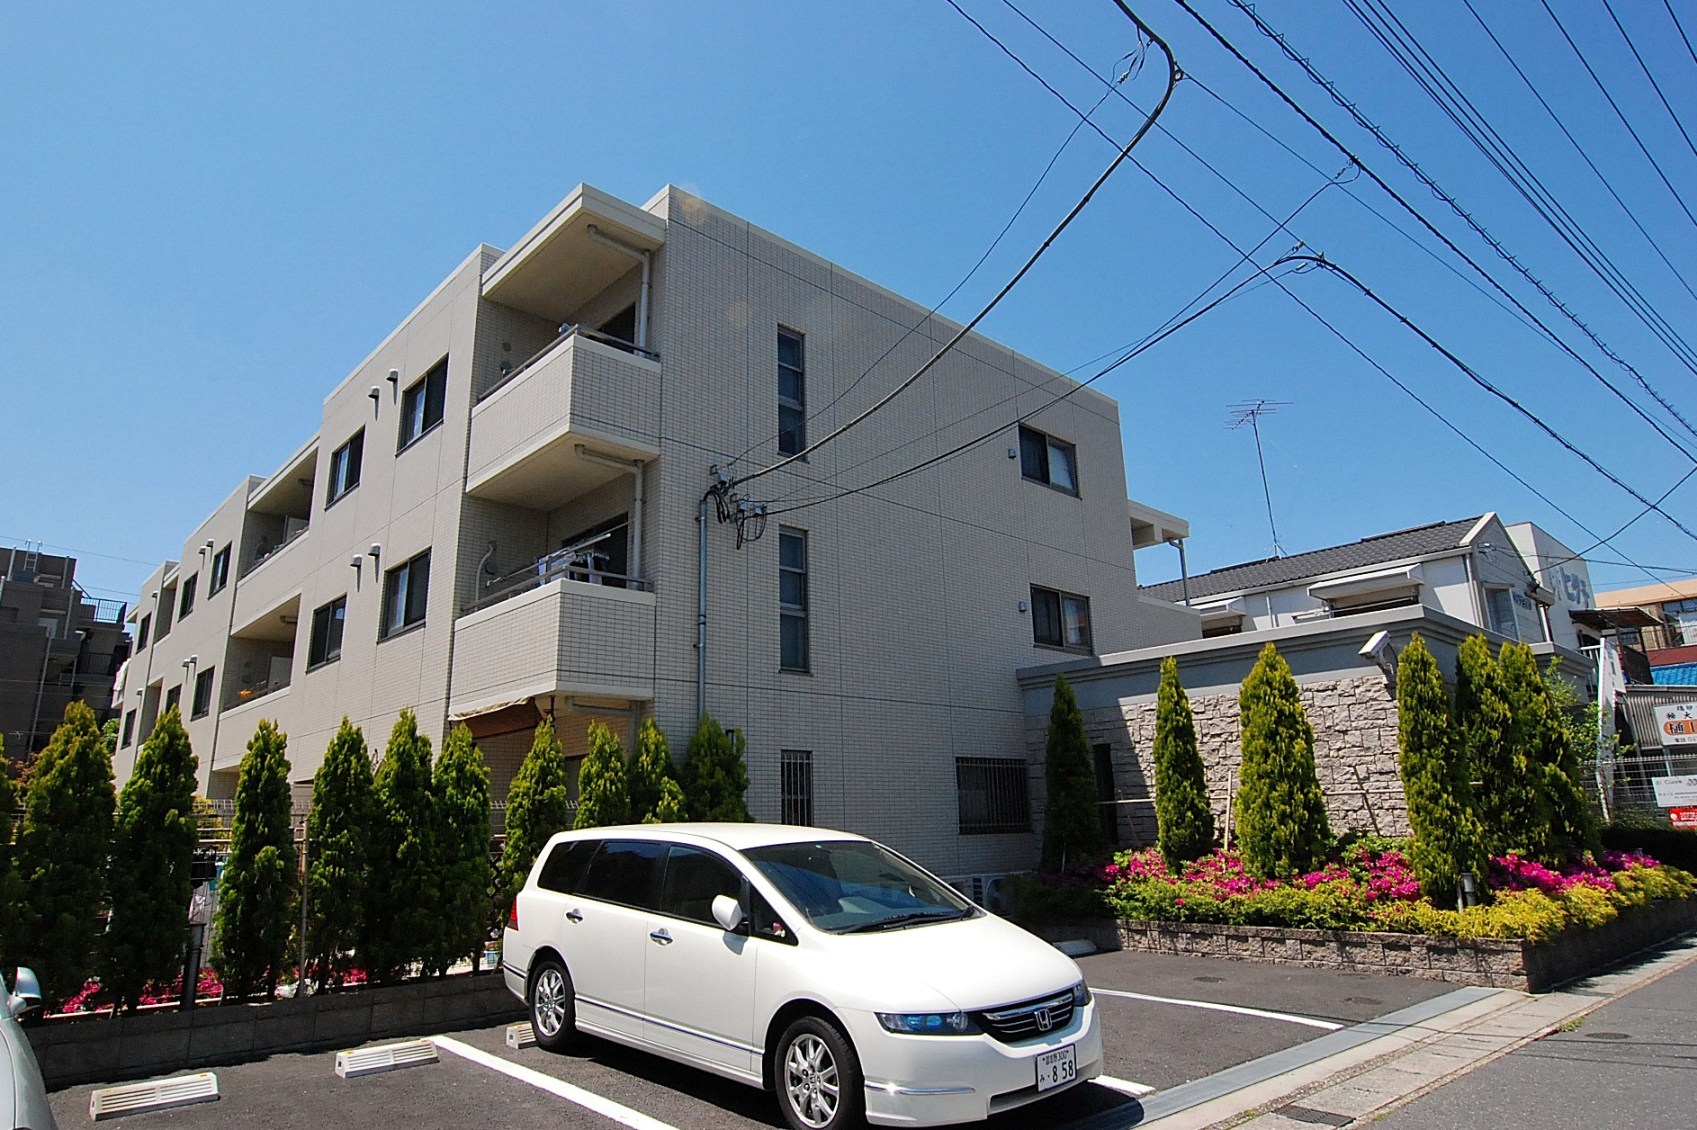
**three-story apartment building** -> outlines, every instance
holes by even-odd
[[[476,733],[501,798],[544,716],[552,717],[570,756],[584,753],[588,723],[600,719],[629,741],[641,718],[654,717],[680,757],[702,709],[746,737],[754,816],[849,828],[883,838],[948,871],[989,871],[1030,864],[1042,769],[1027,759],[1017,670],[1051,656],[1120,650],[1198,634],[1194,616],[1137,598],[1117,404],[977,334],[964,339],[916,383],[832,443],[809,446],[875,403],[934,354],[958,326],[673,186],[638,207],[582,185],[507,251],[480,246],[327,396],[315,431],[278,469],[242,483],[147,581],[131,618],[138,644],[124,683],[120,779],[163,709],[180,704],[209,796],[230,796],[245,744],[262,716],[287,731],[294,780],[308,782],[343,715],[362,725],[376,753],[401,709],[412,708],[434,739],[462,720]],[[983,435],[984,441],[915,473],[863,488]],[[799,454],[790,464],[709,498],[710,488]]]

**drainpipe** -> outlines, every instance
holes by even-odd
[[[643,508],[645,473],[645,460],[623,460],[591,451],[583,443],[575,446],[576,454],[584,460],[634,474],[634,496],[630,524],[630,550],[629,573],[640,580],[642,576],[642,560]]]
[[[696,705],[698,722],[705,714],[706,675],[707,665],[707,596],[708,562],[707,548],[708,496],[703,494],[698,509],[698,584]]]
[[[1177,549],[1180,561],[1183,602],[1185,607],[1190,607],[1190,597],[1188,585],[1188,575],[1184,539],[1180,538],[1167,539],[1167,543]]]
[[[607,235],[592,223],[587,229],[588,235],[598,242],[639,259],[642,266],[641,285],[637,307],[636,347],[647,353],[648,322],[651,288],[652,253]]]

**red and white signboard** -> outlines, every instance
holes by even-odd
[[[1697,807],[1676,807],[1669,810],[1671,823],[1674,828],[1686,828],[1697,829]]]

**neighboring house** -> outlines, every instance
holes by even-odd
[[[1596,696],[1597,661],[1579,649],[1593,643],[1567,616],[1584,607],[1590,584],[1585,565],[1536,526],[1506,527],[1491,513],[1465,520],[1417,527],[1325,549],[1221,569],[1142,589],[1142,595],[1181,604],[1186,598],[1205,638],[1028,668],[1019,673],[1026,704],[1028,754],[1040,756],[1056,673],[1066,673],[1084,712],[1107,821],[1121,843],[1148,843],[1154,839],[1152,742],[1160,663],[1168,654],[1176,658],[1192,705],[1217,821],[1222,830],[1240,761],[1238,691],[1265,644],[1274,643],[1294,671],[1315,736],[1316,762],[1334,830],[1407,834],[1408,826],[1397,761],[1397,716],[1394,681],[1397,656],[1417,631],[1451,678],[1457,649],[1468,636],[1484,632],[1494,645],[1516,640],[1530,643],[1542,666],[1554,657],[1563,673],[1588,699]],[[1141,524],[1134,511],[1133,528],[1166,529],[1166,536],[1144,535],[1137,545],[1179,541],[1189,532],[1144,510]],[[1537,555],[1539,569],[1530,568],[1522,553]]]
[[[480,246],[329,395],[312,433],[277,470],[239,485],[147,582],[132,618],[142,642],[127,671],[120,780],[166,704],[181,703],[209,796],[231,797],[244,747],[262,717],[288,732],[292,778],[303,792],[344,714],[379,752],[400,709],[413,708],[433,740],[459,720],[471,726],[490,764],[495,798],[504,798],[542,716],[552,716],[570,758],[584,754],[588,723],[604,721],[629,742],[642,718],[655,718],[680,761],[702,708],[746,737],[754,817],[854,829],[890,841],[945,872],[979,874],[1031,865],[1034,822],[1015,670],[1047,656],[1088,655],[1196,635],[1194,616],[1137,593],[1116,402],[982,337],[969,335],[919,382],[837,441],[717,498],[715,466],[743,475],[795,454],[868,408],[928,359],[957,328],[906,300],[672,186],[638,207],[582,185],[508,251]],[[986,434],[960,456],[869,490],[846,494]]]
[[[1634,625],[1620,628],[1618,635],[1623,645],[1638,648],[1646,654],[1653,682],[1674,685],[1686,685],[1697,680],[1690,665],[1697,663],[1697,577],[1599,593],[1596,598],[1597,608],[1613,611],[1642,613]]]
[[[124,628],[125,604],[91,598],[75,581],[76,558],[50,555],[26,548],[0,548],[0,729],[9,758],[20,761],[45,746],[71,700],[87,701],[102,722],[112,715],[111,701],[114,678],[129,653],[129,640]]]

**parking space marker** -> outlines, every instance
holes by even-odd
[[[337,1076],[346,1079],[438,1062],[436,1047],[429,1041],[421,1039],[379,1046],[345,1050],[336,1052],[334,1069]]]
[[[529,1022],[523,1022],[511,1025],[505,1029],[505,1042],[507,1047],[514,1050],[518,1050],[535,1044],[534,1030]]]
[[[1303,1025],[1329,1031],[1336,1031],[1344,1027],[1342,1024],[1298,1015],[1198,1000],[1162,997],[1132,992],[1091,987],[1091,994],[1203,1009],[1276,1020]]]
[[[220,1094],[215,1073],[206,1072],[172,1078],[98,1089],[92,1092],[90,1098],[90,1119],[96,1121],[132,1114],[198,1103],[218,1101]]]
[[[1156,1089],[1150,1086],[1105,1075],[1100,1075],[1093,1078],[1092,1082],[1135,1097],[1140,1097],[1151,1093]]]
[[[437,1036],[430,1039],[439,1048],[552,1094],[635,1130],[678,1130],[678,1128],[594,1093],[539,1071],[513,1063],[447,1036]]]

